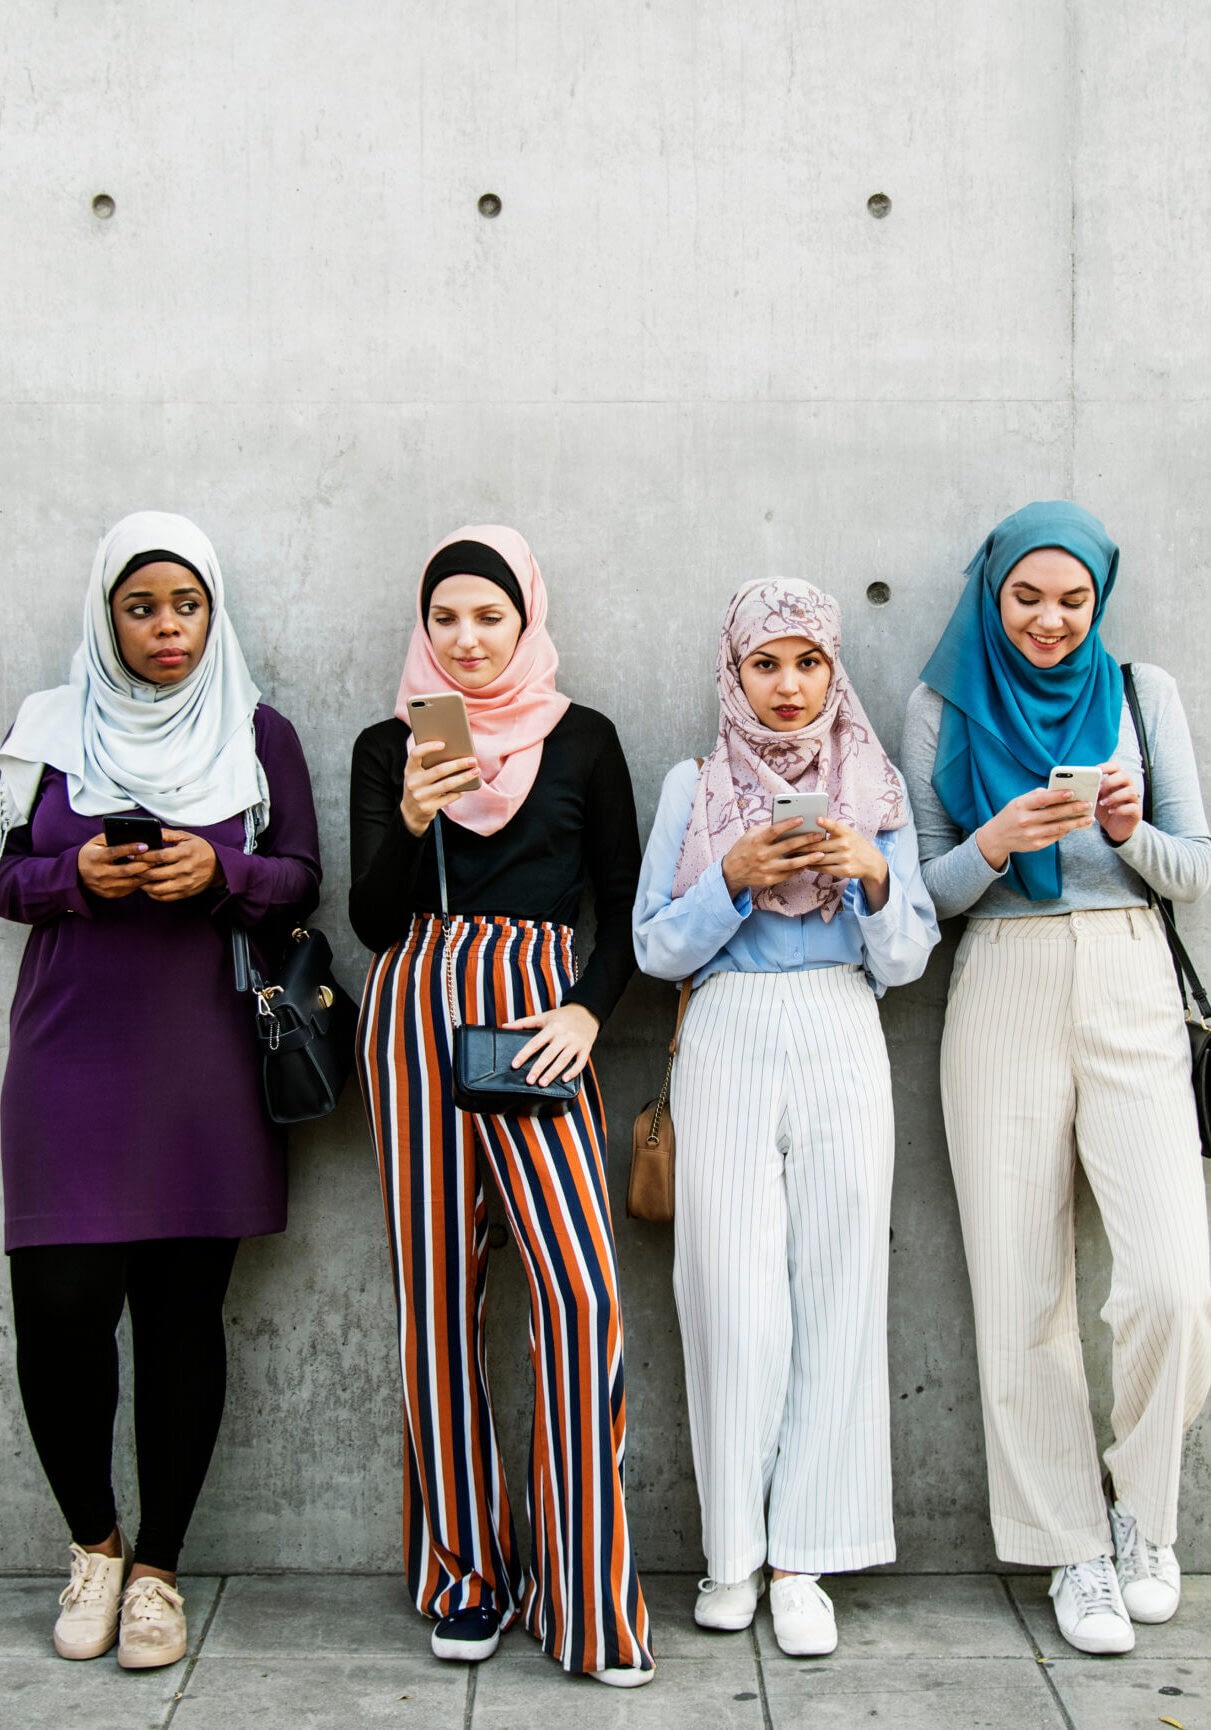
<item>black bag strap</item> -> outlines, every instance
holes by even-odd
[[[439,812],[434,815],[432,826],[435,844],[440,899],[443,958],[442,962],[452,1027],[457,1029],[461,1023],[454,992],[450,954],[450,919],[441,816]]]
[[[1188,1020],[1194,1019],[1187,994],[1187,984],[1204,1023],[1211,1021],[1211,1003],[1177,930],[1172,902],[1159,896],[1149,887],[1149,900],[1160,912],[1182,998],[1184,1011]],[[1123,663],[1121,667],[1125,695],[1139,746],[1144,777],[1143,818],[1148,823],[1152,822],[1153,806],[1152,789],[1153,773],[1150,749],[1131,663]]]

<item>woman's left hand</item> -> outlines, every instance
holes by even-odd
[[[1117,845],[1125,841],[1133,834],[1142,819],[1141,796],[1128,775],[1113,761],[1101,766],[1103,775],[1094,814],[1109,839]]]
[[[839,820],[825,817],[817,825],[825,834],[825,840],[811,843],[802,860],[804,867],[837,879],[858,878],[862,884],[867,903],[872,912],[881,910],[886,904],[889,891],[889,871],[887,860],[872,841]]]
[[[152,899],[163,902],[184,900],[222,882],[222,875],[214,849],[209,842],[188,832],[165,828],[162,833],[167,844],[162,850],[152,850],[140,856],[148,868],[139,886]]]
[[[573,1003],[511,1021],[503,1025],[510,1029],[523,1030],[531,1027],[539,1030],[518,1055],[511,1067],[517,1069],[528,1063],[533,1064],[526,1076],[527,1083],[545,1085],[556,1079],[568,1080],[581,1073],[587,1063],[600,1026],[596,1016],[581,1005]]]

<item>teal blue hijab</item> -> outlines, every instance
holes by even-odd
[[[1098,626],[1116,579],[1119,551],[1095,516],[1065,500],[1033,503],[998,523],[967,568],[968,583],[921,678],[945,700],[932,783],[947,813],[968,835],[997,813],[1010,799],[1045,784],[1053,764],[1098,764],[1114,756],[1119,734],[1124,689],[1119,666],[1100,641]],[[1079,647],[1051,668],[1037,668],[1010,642],[1000,618],[999,594],[1013,567],[1031,551],[1056,547],[1076,557],[1091,574],[1096,596],[1091,630]],[[1036,853],[1011,853],[1008,878],[1019,893],[1034,901],[1054,900],[1062,895],[1062,866],[1058,844]]]

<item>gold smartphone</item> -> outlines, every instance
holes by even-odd
[[[412,733],[418,745],[435,740],[443,740],[443,748],[439,753],[426,755],[426,763],[443,763],[476,754],[464,699],[458,692],[443,692],[409,698],[407,705]],[[481,786],[481,778],[476,774],[461,785],[461,791],[475,791]]]

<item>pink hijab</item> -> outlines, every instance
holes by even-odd
[[[540,767],[544,739],[568,709],[570,700],[554,687],[559,658],[545,625],[548,595],[529,545],[517,531],[498,525],[462,527],[435,546],[425,568],[444,547],[459,541],[475,540],[498,552],[516,576],[524,602],[526,622],[507,667],[493,682],[476,690],[466,690],[444,670],[433,651],[421,610],[423,574],[418,589],[418,623],[410,639],[394,713],[407,723],[407,699],[447,691],[460,692],[466,703],[482,781],[480,789],[462,795],[445,808],[445,816],[483,836],[503,828],[526,800]]]
[[[827,791],[830,814],[872,839],[880,830],[901,828],[909,818],[900,779],[873,730],[840,661],[840,612],[835,600],[801,579],[771,579],[747,584],[732,599],[722,627],[716,670],[720,699],[720,726],[717,741],[699,774],[692,810],[674,876],[673,897],[684,895],[713,860],[722,857],[747,830],[771,823],[774,793]],[[822,710],[813,721],[789,734],[766,728],[757,720],[740,684],[739,665],[764,643],[799,635],[817,645],[830,659],[832,674]],[[841,903],[845,882],[805,870],[779,886],[758,891],[752,899],[758,907],[792,917],[817,910],[827,922]]]

